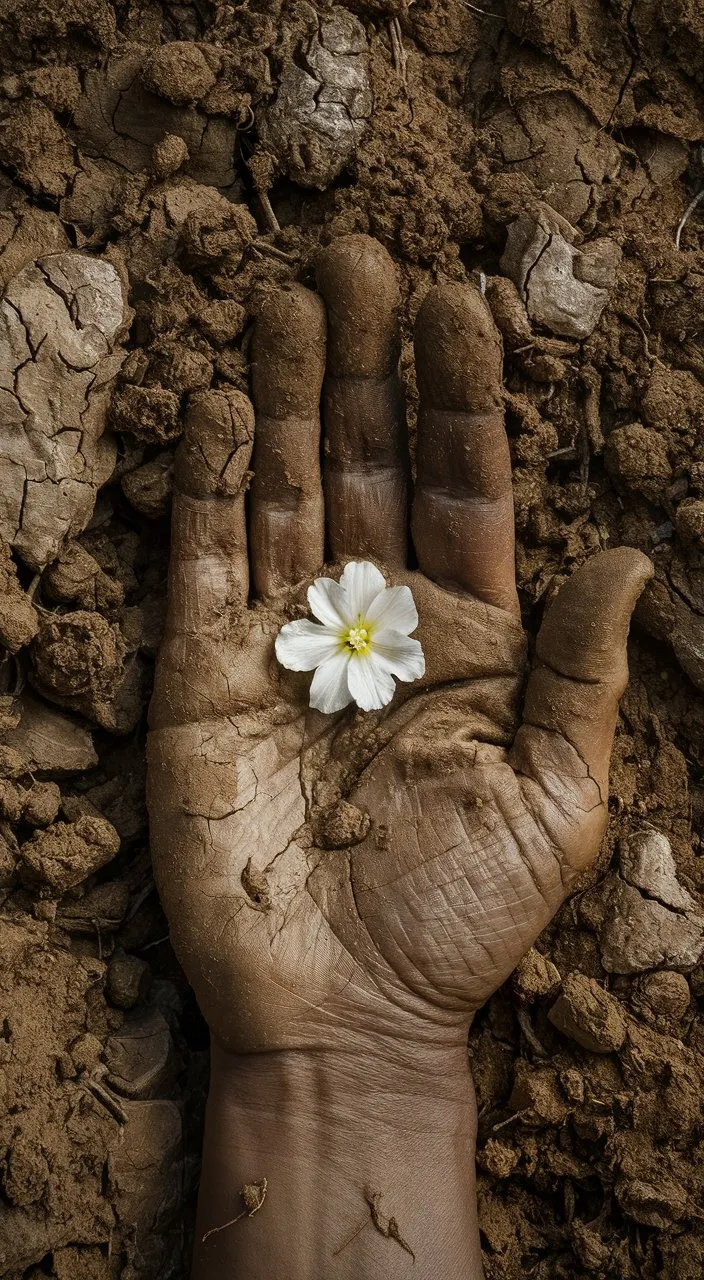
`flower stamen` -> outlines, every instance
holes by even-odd
[[[344,642],[349,649],[356,653],[365,653],[369,651],[370,647],[370,635],[368,627],[363,625],[356,625],[348,630],[344,638]]]

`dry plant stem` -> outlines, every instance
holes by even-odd
[[[688,206],[677,228],[675,239],[675,244],[676,248],[680,249],[681,235],[689,219],[697,207],[704,196],[704,187],[694,197]]]
[[[429,1280],[439,1275],[458,1280],[480,1280],[482,1274],[476,1217],[474,1158],[476,1111],[464,1048],[415,1054],[415,1063],[395,1061],[394,1050],[381,1043],[351,1046],[349,1052],[281,1053],[235,1058],[214,1046],[193,1280],[229,1280],[240,1275],[252,1280],[283,1276],[290,1280],[357,1280],[376,1277]],[[243,1183],[265,1168],[268,1194],[257,1216],[242,1216],[233,1230],[212,1233],[230,1215]]]

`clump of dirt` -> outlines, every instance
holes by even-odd
[[[224,487],[243,483],[249,430],[238,406],[249,381],[249,316],[274,283],[312,281],[315,255],[336,235],[360,230],[380,237],[399,267],[411,427],[415,410],[410,333],[422,297],[435,281],[472,278],[484,291],[504,340],[506,409],[513,462],[521,606],[533,636],[546,602],[567,575],[600,547],[626,544],[648,552],[657,570],[638,608],[611,780],[611,821],[599,861],[506,985],[476,1017],[469,1043],[479,1102],[480,1214],[488,1280],[601,1276],[637,1280],[698,1280],[704,1270],[701,1147],[704,843],[704,347],[704,203],[693,204],[704,183],[704,26],[694,3],[617,6],[600,0],[558,3],[359,0],[318,10],[296,0],[263,0],[255,6],[20,2],[0,20],[0,228],[2,444],[0,518],[0,1270],[7,1280],[186,1277],[207,1065],[205,1031],[171,951],[150,873],[144,794],[145,711],[164,612],[174,448],[190,421],[207,412],[227,445]],[[333,848],[362,834],[363,817],[330,797],[320,802],[320,840]],[[250,875],[253,901],[266,892]]]

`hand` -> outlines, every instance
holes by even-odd
[[[500,343],[485,301],[472,287],[453,283],[430,290],[417,317],[415,344],[419,408],[411,539],[420,570],[410,572],[406,534],[409,467],[402,392],[398,377],[397,288],[392,262],[376,241],[356,235],[337,242],[321,256],[317,295],[295,284],[270,296],[257,321],[251,350],[255,415],[246,397],[228,389],[203,393],[191,402],[177,468],[168,615],[151,712],[149,802],[155,872],[175,948],[211,1028],[223,1077],[273,1051],[298,1064],[320,1054],[364,1093],[354,1063],[389,1063],[389,1075],[420,1072],[441,1091],[463,1054],[471,1015],[503,981],[561,904],[575,879],[596,855],[607,821],[608,765],[618,706],[627,678],[626,641],[631,611],[652,567],[641,553],[624,548],[596,555],[564,586],[545,616],[520,715],[526,652],[515,590],[510,458],[503,424]],[[380,712],[323,715],[308,708],[309,679],[277,668],[273,642],[284,621],[307,614],[305,588],[321,572],[327,544],[335,578],[346,559],[375,560],[390,584],[408,583],[417,604],[427,674]],[[321,387],[325,436],[322,484],[319,457]],[[254,475],[247,513],[244,492],[254,444]],[[399,1266],[411,1260],[398,1245]]]

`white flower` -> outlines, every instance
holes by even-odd
[[[308,601],[312,612],[319,621],[299,620],[284,625],[276,639],[275,651],[278,661],[286,668],[299,671],[315,670],[310,690],[310,706],[330,715],[354,702],[365,711],[379,709],[391,701],[395,690],[394,677],[408,683],[424,675],[425,663],[421,645],[409,635],[418,625],[418,615],[410,589],[406,586],[387,588],[383,574],[370,562],[347,563],[338,583],[329,578],[317,578],[308,591]]]

